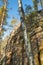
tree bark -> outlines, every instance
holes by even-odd
[[[23,37],[26,48],[27,58],[28,56],[29,61],[29,65],[34,65],[33,60],[32,51],[31,50],[31,46],[29,36],[29,34],[27,39],[27,30],[24,20],[25,22],[25,18],[24,11],[23,9],[21,0],[18,0],[18,4],[20,17],[21,23],[21,29],[23,32]]]

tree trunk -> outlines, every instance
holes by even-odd
[[[5,0],[4,3],[4,8],[1,21],[0,30],[0,35],[1,33],[3,24],[5,15],[6,10],[6,6],[7,2],[6,1],[8,0]]]
[[[31,48],[29,36],[28,34],[28,40],[27,37],[27,31],[26,26],[24,21],[25,19],[24,10],[23,12],[22,4],[21,0],[18,0],[19,11],[20,15],[21,23],[21,29],[23,32],[23,37],[26,48],[27,58],[28,56],[29,61],[29,65],[34,65],[33,60],[33,58]]]
[[[8,0],[4,0],[4,8],[3,12],[2,17],[0,28],[0,34],[1,32],[0,37],[1,39],[2,30],[4,19],[6,11],[6,7],[7,3],[6,1]],[[1,62],[3,60],[2,65],[5,65],[5,59],[3,56],[0,61]],[[4,55],[5,57],[5,52]],[[4,59],[3,59],[3,58],[4,58]]]

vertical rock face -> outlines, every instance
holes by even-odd
[[[27,65],[28,64],[28,60],[26,55],[25,46],[23,41],[23,33],[22,33],[21,28],[19,28],[17,29],[16,34],[14,33],[15,35],[13,35],[13,33],[11,35],[10,39],[8,41],[7,45],[7,44],[5,49],[6,58],[8,59],[6,60],[6,65]],[[13,36],[12,35],[13,35]]]
[[[36,17],[36,20],[33,21],[33,23],[27,24],[27,31],[28,31],[30,35],[30,39],[31,47],[34,59],[34,61],[35,65],[43,65],[43,9],[41,12],[40,10],[37,14],[37,17],[35,15],[34,20],[35,18]],[[32,21],[31,20],[31,22],[32,22]]]
[[[8,36],[7,38],[1,41],[0,44],[0,62],[2,59],[5,55],[5,48],[7,44]]]
[[[35,24],[32,28],[32,31],[30,33],[30,40],[31,38],[30,42],[31,40],[31,45],[33,54],[35,65],[43,65],[43,14],[42,16],[43,13],[41,13],[37,15],[40,15],[39,18],[40,16],[40,19],[39,23],[36,24],[38,24],[38,28]],[[35,28],[35,26],[36,26],[36,27]]]
[[[26,21],[27,25],[27,31],[30,35],[30,39],[31,47],[33,55],[35,65],[43,65],[43,10],[37,12],[37,16],[34,16],[34,20],[33,18],[29,23],[28,17],[27,19],[27,23]],[[31,19],[31,18],[30,17],[30,19]],[[30,24],[30,22],[31,22],[31,23]],[[42,58],[42,59],[41,60],[41,58]]]
[[[13,64],[18,65],[28,65],[28,59],[26,55],[26,50],[23,39],[23,34],[21,30],[21,26],[17,29],[16,27],[17,31],[13,32],[15,31],[12,32],[8,40],[7,39],[7,43],[4,43],[6,44],[1,46],[6,48],[5,49],[5,50],[3,54],[5,53],[6,60],[4,59],[3,58],[3,62],[5,62],[5,65],[15,65]]]
[[[35,65],[43,64],[43,58],[42,60],[43,56],[42,57],[43,53],[43,29],[41,27],[37,27],[39,28],[36,28],[32,37],[31,38],[31,44],[34,57]],[[35,34],[35,35],[34,36],[34,34]]]
[[[23,40],[23,34],[21,30],[21,26],[19,25],[18,27],[15,28],[16,29],[14,33],[14,29],[9,38],[7,41],[7,43],[5,43],[4,47],[5,47],[5,51],[4,51],[5,53],[6,60],[3,60],[5,63],[4,65],[30,65],[28,64],[28,59],[26,54],[26,48],[25,48],[25,45]],[[31,49],[32,49],[33,57],[34,57],[34,63],[35,63],[35,65],[43,65],[43,16],[42,13],[37,15],[42,15],[42,16],[40,16],[40,22],[39,23],[37,23],[37,25],[35,24],[31,27],[31,29],[30,29],[31,31],[30,31],[30,43],[31,43]],[[27,28],[29,33],[29,29]],[[39,25],[37,26],[37,25]]]

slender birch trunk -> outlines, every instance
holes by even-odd
[[[18,0],[18,4],[20,16],[21,24],[21,29],[23,32],[23,37],[26,48],[26,50],[27,56],[29,60],[29,65],[34,65],[32,53],[31,48],[30,39],[29,34],[27,39],[27,31],[26,26],[24,21],[25,17],[24,12],[22,7],[22,3],[21,0]]]

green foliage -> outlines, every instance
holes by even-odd
[[[41,6],[43,10],[43,0],[40,0]]]
[[[30,14],[32,11],[32,7],[29,5],[27,5],[25,9],[25,13],[28,14]]]
[[[3,25],[6,25],[7,23],[7,18],[8,16],[7,11],[7,7],[5,6],[7,5],[6,0],[2,0],[0,1],[4,2],[4,6],[3,4],[0,8],[0,27],[1,25],[0,29],[1,27],[0,36],[2,36],[5,30],[3,27]],[[6,2],[6,5],[5,4]]]
[[[35,11],[38,11],[38,0],[33,0],[34,7]]]

